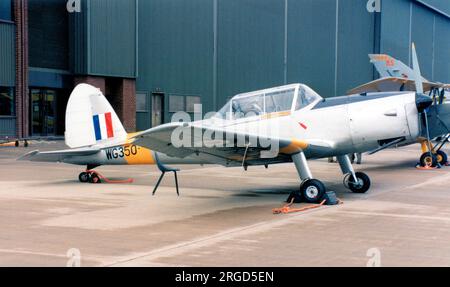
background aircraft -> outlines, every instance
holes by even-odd
[[[349,91],[350,94],[355,93],[373,92],[376,91],[380,92],[395,91],[416,91],[415,75],[415,71],[399,60],[385,54],[369,54],[370,62],[373,63],[381,78],[360,86]],[[430,153],[430,149],[433,154],[435,154],[437,161],[440,165],[446,165],[448,158],[447,154],[441,150],[449,140],[450,136],[448,129],[445,134],[437,136],[435,144],[428,142],[427,137],[418,138],[422,148],[422,155],[420,159],[421,167],[428,164],[423,160],[430,159],[425,155]],[[421,76],[421,80],[423,84],[423,88],[429,95],[435,104],[442,104],[446,103],[450,104],[448,100],[450,97],[450,84],[431,82]]]
[[[432,99],[424,94],[416,55],[414,61],[417,92],[396,92],[368,93],[325,99],[305,85],[295,84],[242,94],[235,96],[212,118],[194,122],[175,122],[162,125],[136,134],[127,134],[114,111],[100,90],[85,84],[77,86],[69,99],[66,118],[66,143],[71,149],[62,151],[44,152],[35,151],[23,156],[21,160],[42,161],[56,161],[87,166],[88,172],[80,173],[80,180],[96,182],[98,178],[92,168],[106,164],[157,164],[163,173],[172,169],[165,167],[163,163],[214,163],[229,167],[266,165],[288,162],[294,163],[301,181],[298,193],[308,202],[319,202],[326,191],[324,184],[313,176],[309,168],[307,159],[325,158],[336,155],[344,176],[344,183],[352,192],[363,193],[370,189],[370,179],[365,173],[355,172],[348,157],[349,153],[372,151],[376,152],[395,144],[413,144],[420,137],[429,137],[444,133],[450,125],[450,105],[433,105]],[[180,145],[174,141],[174,135],[192,135]],[[429,152],[429,164],[436,163],[436,157]],[[277,146],[276,153],[270,154],[275,142]],[[265,145],[268,139],[271,145]]]
[[[401,61],[394,58],[388,55],[380,54],[369,54],[370,62],[373,63],[378,73],[380,74],[381,78],[400,78],[406,80],[410,80],[414,79],[414,71],[409,67]],[[428,92],[437,101],[441,103],[449,99],[450,93],[450,84],[441,83],[437,82],[431,82],[421,76],[424,87],[424,91]],[[415,85],[413,81],[407,81],[397,88],[400,90],[406,90],[415,91]]]
[[[385,54],[369,54],[370,62],[373,63],[377,71],[380,75],[380,79],[375,80],[357,87],[347,92],[349,94],[369,92],[403,91],[416,91],[414,70],[409,67],[401,61]],[[421,76],[423,90],[427,92],[432,96],[440,96],[444,97],[450,88],[450,84],[429,81]]]

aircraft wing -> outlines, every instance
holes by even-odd
[[[415,81],[410,79],[405,78],[393,77],[387,77],[385,78],[381,78],[365,84],[355,88],[347,92],[348,95],[374,92],[393,91],[415,91]],[[429,91],[433,88],[448,88],[450,85],[445,84],[430,82],[423,82],[424,91]]]
[[[65,158],[75,156],[86,156],[93,155],[99,152],[101,149],[85,148],[80,148],[76,149],[73,149],[54,151],[41,152],[37,150],[30,152],[17,159],[19,160],[26,161],[49,162],[62,162]]]
[[[196,126],[186,123],[173,123],[164,125],[139,133],[134,136],[134,143],[167,155],[173,157],[183,158],[193,154],[198,155],[209,162],[226,166],[238,166],[244,163],[248,165],[259,165],[273,163],[291,162],[291,155],[300,151],[305,151],[308,157],[313,158],[317,158],[327,156],[333,151],[332,144],[319,140],[314,140],[306,141],[295,139],[288,139],[260,137],[256,135],[239,133],[217,128]],[[176,128],[182,128],[186,133],[192,134],[191,141],[188,145],[175,147],[172,141],[172,137]],[[208,142],[202,141],[202,137],[203,133],[216,133],[224,135],[218,139],[214,139]],[[277,146],[275,154],[273,148],[268,145],[269,142]]]

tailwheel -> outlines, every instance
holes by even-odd
[[[92,172],[89,177],[89,182],[91,183],[98,184],[96,183],[101,183],[101,180],[99,176],[94,172]]]
[[[429,152],[426,152],[422,154],[420,158],[420,165],[423,167],[436,167],[438,164],[438,160],[437,156]]]
[[[79,175],[79,181],[83,183],[87,183],[89,180],[89,174],[86,172],[81,172]]]
[[[441,150],[440,150],[438,151],[437,151],[436,155],[437,163],[438,163],[443,166],[445,166],[448,162],[448,157],[446,153]]]
[[[309,179],[302,183],[302,184],[300,188],[300,192],[304,200],[309,203],[320,203],[326,191],[326,187],[325,186],[321,181],[314,179]]]
[[[353,192],[356,193],[366,193],[369,189],[371,184],[369,176],[367,174],[360,172],[356,172],[355,174],[356,178],[356,182],[351,174],[349,174],[346,180],[348,188]]]

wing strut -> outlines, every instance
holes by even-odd
[[[245,152],[243,158],[242,163],[242,167],[243,167],[245,171],[247,171],[247,167],[248,167],[246,162],[248,150],[250,145],[250,144],[249,142],[246,146]]]

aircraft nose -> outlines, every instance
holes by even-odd
[[[432,105],[433,101],[431,98],[424,94],[418,93],[416,95],[416,103],[417,109],[419,112],[420,113],[422,112],[430,106]]]

